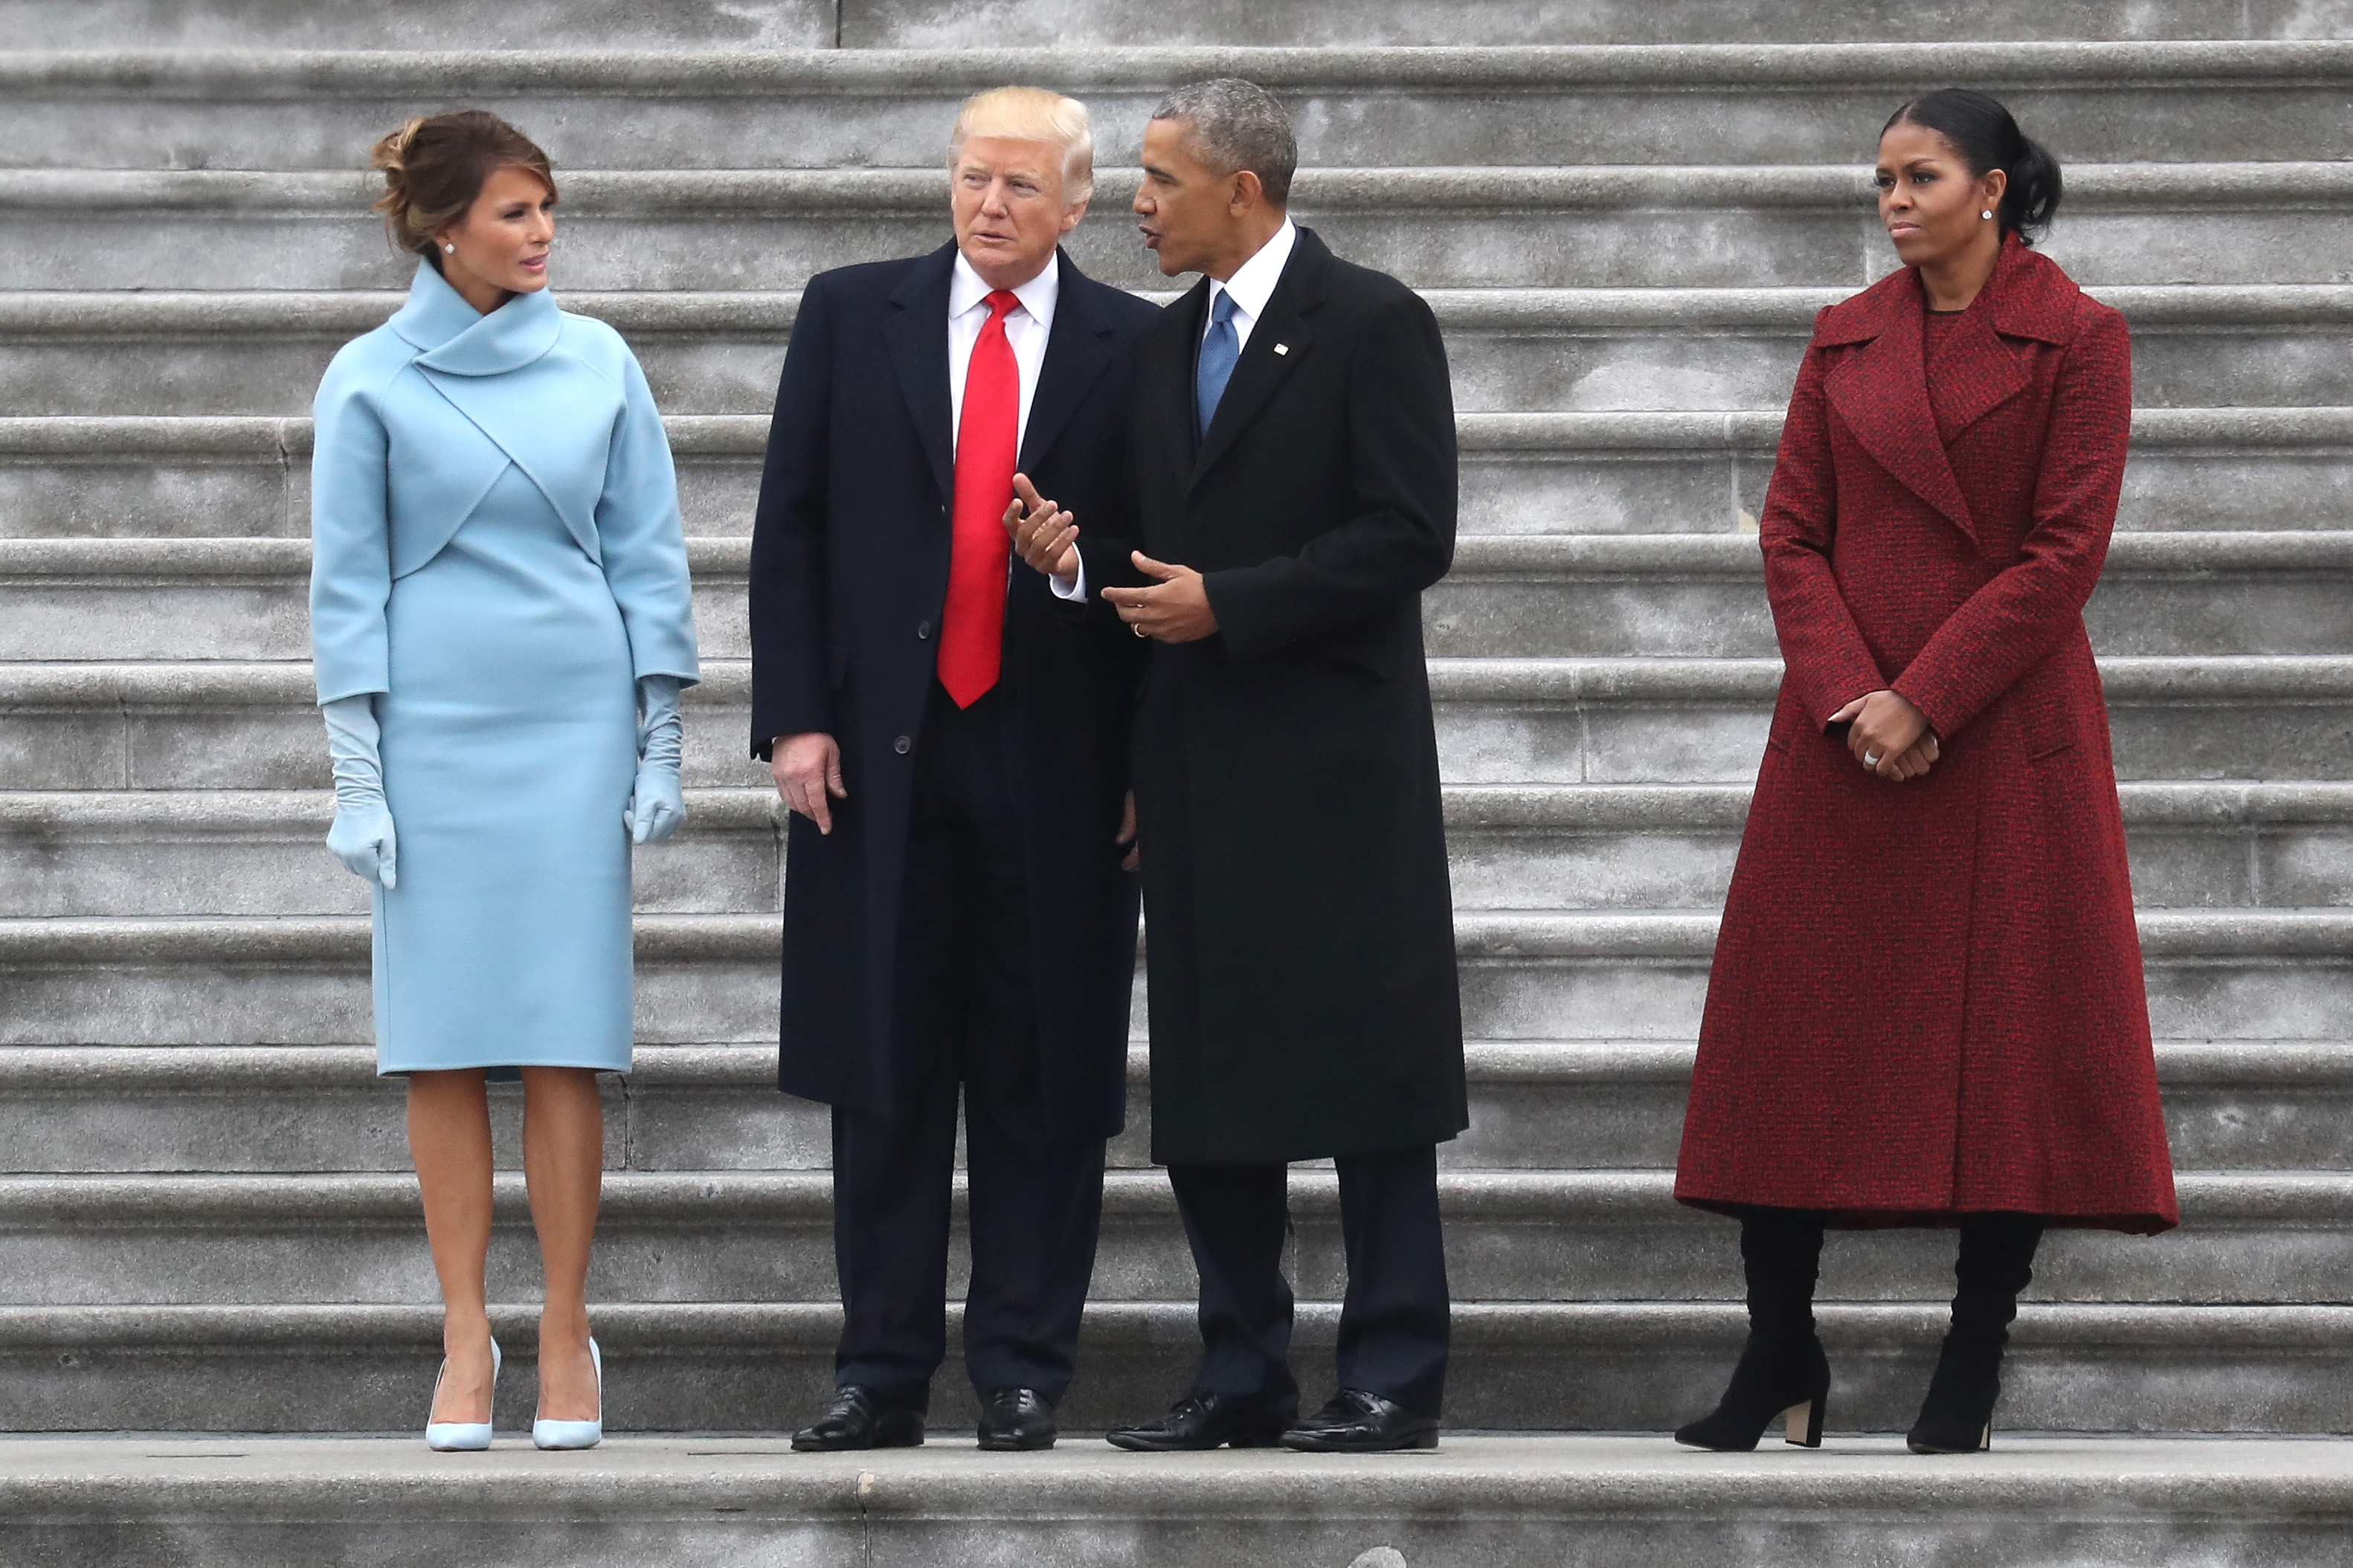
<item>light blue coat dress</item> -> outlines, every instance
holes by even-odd
[[[642,371],[619,335],[604,323],[563,312],[543,289],[481,316],[427,264],[420,265],[406,304],[384,326],[345,345],[329,368],[314,401],[312,637],[319,701],[374,693],[385,797],[399,837],[397,887],[374,889],[374,994],[379,1072],[546,1065],[627,1071],[633,1040],[630,846],[623,820],[637,771],[637,678],[699,679],[689,579],[671,457]]]

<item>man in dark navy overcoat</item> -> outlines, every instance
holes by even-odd
[[[1037,89],[1007,88],[968,101],[951,142],[953,241],[928,255],[821,273],[805,289],[780,384],[754,531],[750,582],[754,754],[770,762],[789,819],[778,1087],[833,1106],[836,1253],[845,1312],[832,1407],[793,1439],[797,1448],[844,1449],[921,1443],[932,1375],[944,1356],[947,1250],[959,1100],[967,1144],[972,1271],[964,1323],[966,1368],[981,1398],[983,1447],[1050,1447],[1093,1262],[1106,1139],[1121,1130],[1138,903],[1126,812],[1129,731],[1141,646],[1113,616],[1009,555],[1014,474],[1074,513],[1117,517],[1133,505],[1124,486],[1129,346],[1157,311],[1080,273],[1058,244],[1085,212],[1092,149],[1084,107]]]
[[[1130,459],[1138,479],[1136,531],[1126,539],[1078,511],[1075,575],[1154,650],[1137,716],[1134,778],[1148,931],[1154,1159],[1166,1165],[1199,1274],[1203,1356],[1190,1389],[1158,1422],[1110,1434],[1120,1447],[1157,1450],[1273,1444],[1322,1451],[1425,1447],[1437,1442],[1451,1330],[1435,1150],[1467,1124],[1464,1068],[1441,795],[1419,600],[1451,564],[1458,501],[1454,422],[1445,352],[1430,307],[1398,280],[1344,260],[1286,214],[1296,145],[1282,108],[1253,84],[1228,79],[1177,89],[1147,125],[1137,213],[1164,272],[1206,274],[1137,342]],[[1282,1275],[1287,1162],[1335,1160],[1349,1278],[1339,1321],[1336,1394],[1303,1420],[1287,1354],[1293,1300]],[[1044,564],[1066,526],[1034,545],[1022,518],[1023,558]]]

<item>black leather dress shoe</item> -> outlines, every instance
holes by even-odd
[[[988,1391],[982,1395],[977,1445],[982,1450],[1007,1451],[1048,1449],[1053,1447],[1059,1435],[1052,1405],[1034,1389],[1006,1387]]]
[[[1303,1451],[1333,1452],[1375,1452],[1436,1448],[1440,1425],[1437,1417],[1416,1415],[1392,1401],[1360,1390],[1342,1389],[1320,1412],[1282,1433],[1280,1441],[1284,1447]]]
[[[1115,1429],[1106,1434],[1107,1441],[1122,1448],[1138,1451],[1209,1450],[1229,1444],[1237,1448],[1272,1447],[1282,1436],[1289,1417],[1251,1402],[1217,1394],[1193,1394],[1180,1400],[1155,1425]]]
[[[872,1390],[854,1385],[839,1388],[826,1414],[811,1426],[794,1433],[791,1445],[796,1451],[826,1452],[921,1446],[924,1440],[924,1422],[921,1413],[889,1403]]]

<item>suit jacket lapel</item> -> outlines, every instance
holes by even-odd
[[[899,312],[885,319],[881,329],[921,444],[931,465],[943,502],[952,502],[954,494],[951,429],[952,411],[947,363],[946,321],[955,246],[951,242],[915,264],[890,299]]]
[[[1054,318],[1022,438],[1018,467],[1030,475],[1113,361],[1112,327],[1075,265],[1059,254],[1060,288]]]
[[[1330,254],[1311,231],[1302,229],[1266,310],[1255,322],[1192,464],[1189,482],[1196,484],[1261,409],[1313,345],[1304,317],[1322,303],[1322,272]]]
[[[1909,288],[1891,289],[1881,300],[1875,335],[1830,373],[1823,384],[1830,402],[1866,451],[1894,478],[1948,519],[1975,542],[1979,536],[1953,472],[1928,401],[1922,352],[1922,299],[1915,280]]]

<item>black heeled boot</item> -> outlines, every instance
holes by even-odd
[[[1675,1432],[1677,1443],[1718,1451],[1751,1451],[1777,1416],[1787,1415],[1786,1441],[1809,1447],[1820,1446],[1830,1380],[1828,1360],[1816,1334],[1810,1308],[1824,1232],[1820,1215],[1809,1211],[1757,1210],[1743,1217],[1741,1243],[1751,1332],[1725,1393],[1715,1413]]]
[[[1906,1444],[1915,1454],[1953,1454],[1989,1449],[1991,1415],[2000,1391],[2000,1371],[2009,1327],[2016,1315],[2018,1296],[2031,1280],[2031,1264],[2044,1226],[2037,1216],[2004,1214],[1969,1216],[1961,1223],[1951,1321],[1929,1389]]]

